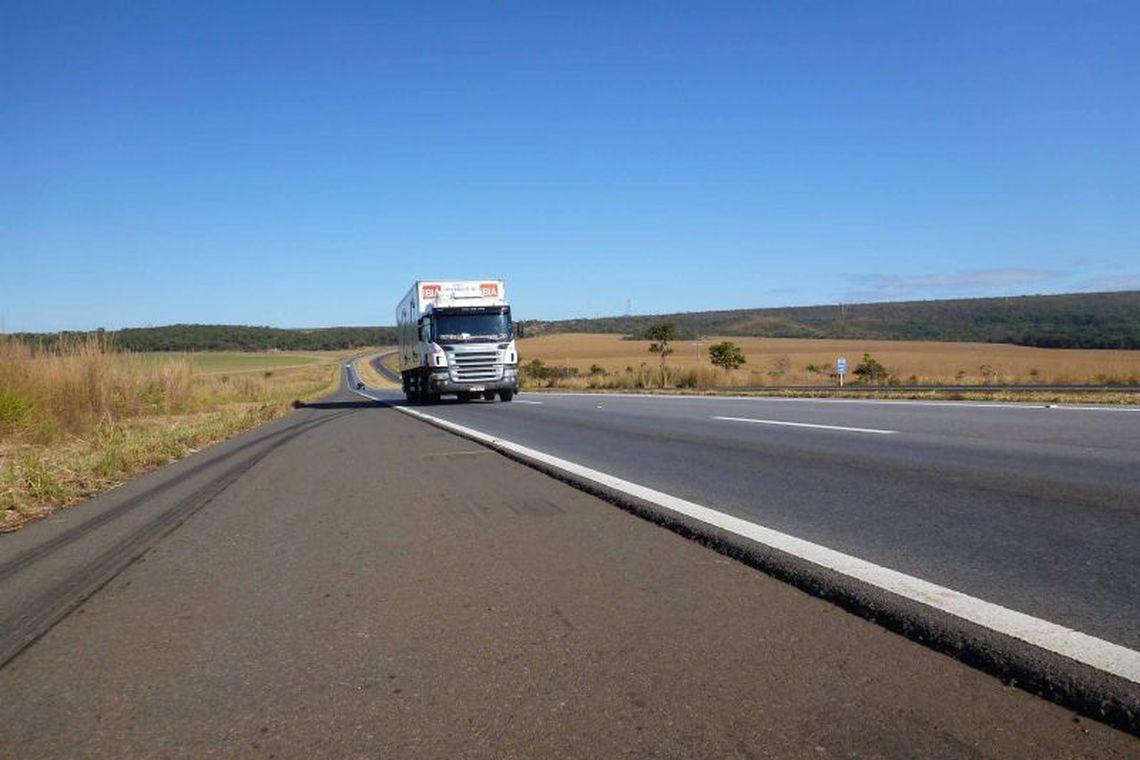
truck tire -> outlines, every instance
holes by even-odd
[[[506,389],[499,391],[499,397],[501,402],[509,402],[513,399],[514,391],[509,389]]]
[[[492,391],[484,391],[482,396],[485,401],[494,401],[495,397],[495,391],[491,390]]]

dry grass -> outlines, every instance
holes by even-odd
[[[713,387],[830,384],[827,375],[807,371],[808,365],[833,365],[838,356],[847,356],[850,374],[865,352],[873,355],[902,383],[922,384],[935,383],[983,384],[986,379],[982,366],[993,367],[998,383],[1083,384],[1140,383],[1140,351],[1045,349],[1000,344],[763,338],[711,337],[699,342],[677,341],[674,354],[668,357],[669,385],[684,387]],[[658,356],[650,353],[648,341],[626,341],[615,335],[565,334],[522,339],[518,341],[523,365],[536,358],[551,366],[576,367],[580,376],[555,380],[555,387],[654,387],[661,384]],[[730,374],[712,366],[707,358],[709,345],[727,339],[742,347],[748,364]],[[606,374],[589,375],[591,366],[601,367]]]
[[[191,357],[144,355],[117,352],[102,338],[94,336],[46,352],[0,336],[0,530],[11,530],[39,516],[112,487],[133,476],[288,412],[294,399],[309,398],[332,389],[338,378],[333,357],[298,368],[234,374],[201,373]]]

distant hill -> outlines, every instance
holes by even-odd
[[[255,326],[180,324],[160,327],[130,328],[108,333],[117,348],[132,351],[248,351],[281,350],[311,351],[322,350],[342,350],[395,343],[395,327],[339,327],[308,329],[287,329]],[[84,332],[46,334],[18,334],[14,337],[33,341],[48,346],[60,341],[89,334]]]
[[[574,332],[621,334],[639,339],[653,323],[674,321],[682,338],[704,335],[811,338],[842,338],[1007,343],[1038,347],[1140,349],[1140,291],[1118,292],[857,304],[697,312],[546,321],[523,320],[525,335]],[[342,350],[396,343],[395,327],[341,327],[298,329],[226,325],[172,325],[159,327],[130,328],[112,332],[116,346],[131,351],[282,350]],[[88,333],[16,334],[46,346],[69,336],[80,337]]]
[[[659,322],[674,322],[683,338],[704,335],[811,338],[843,338],[1007,343],[1038,347],[1140,349],[1140,291],[857,304],[717,311],[546,321],[528,321],[523,323],[527,335],[573,332],[606,333],[642,337],[649,326]]]

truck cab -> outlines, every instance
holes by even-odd
[[[454,394],[461,400],[470,400],[478,397],[511,401],[518,388],[518,358],[510,306],[505,300],[501,281],[479,282],[477,288],[471,288],[472,282],[461,281],[446,283],[417,283],[397,309],[400,342],[401,374],[406,397],[413,402],[435,402],[444,394]]]

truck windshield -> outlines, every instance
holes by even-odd
[[[434,336],[437,342],[442,344],[451,343],[501,341],[510,340],[514,334],[509,307],[502,308],[486,309],[439,310],[435,314]]]

